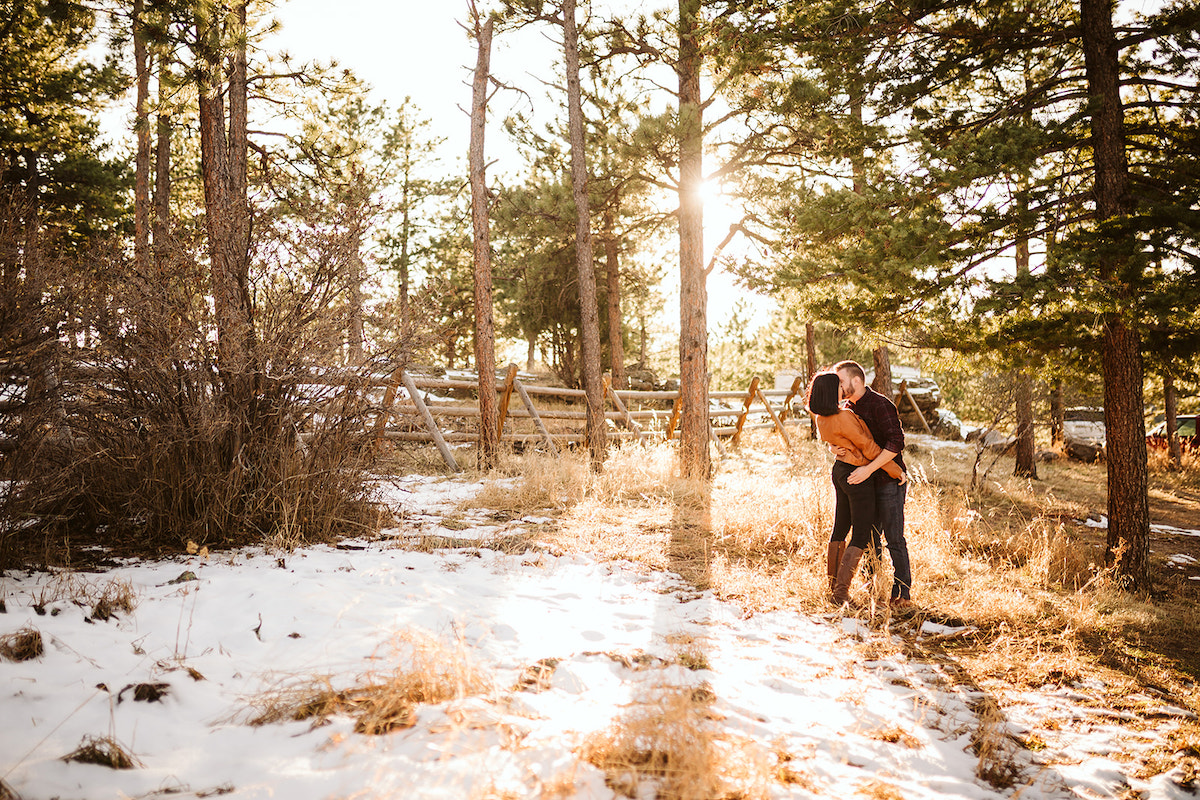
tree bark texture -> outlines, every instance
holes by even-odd
[[[1105,318],[1103,332],[1103,357],[1108,485],[1108,535],[1106,559],[1116,567],[1126,588],[1138,590],[1148,587],[1148,551],[1149,523],[1144,412],[1143,369],[1139,335],[1125,311],[1110,311]],[[1124,216],[1132,209],[1120,82],[1119,49],[1113,26],[1111,0],[1080,0],[1080,25],[1087,77],[1094,169],[1094,195],[1097,219],[1101,223]],[[1121,276],[1133,244],[1124,237],[1097,245],[1096,265],[1100,280],[1111,285],[1113,295],[1119,299],[1124,293]]]
[[[1064,443],[1064,415],[1063,382],[1060,377],[1053,380],[1050,396],[1050,430],[1052,447],[1061,448]]]
[[[134,0],[132,14],[132,32],[134,55],[136,89],[134,126],[136,141],[134,209],[135,234],[134,239],[135,269],[140,276],[147,277],[150,260],[150,234],[151,200],[150,192],[151,144],[149,113],[149,94],[150,62],[147,50],[144,0]]]
[[[170,222],[171,160],[171,136],[172,128],[170,116],[166,111],[167,89],[165,82],[168,60],[167,53],[162,53],[158,60],[158,102],[159,106],[156,123],[155,159],[154,214],[152,228],[154,253],[157,269],[162,277],[164,272],[169,249]]]
[[[1179,471],[1182,467],[1182,450],[1177,427],[1177,420],[1178,398],[1173,374],[1169,371],[1164,371],[1163,376],[1165,420],[1165,425],[1168,438],[1168,459],[1170,469]]]
[[[607,451],[607,425],[604,411],[605,393],[602,376],[599,316],[591,231],[587,166],[579,70],[578,36],[575,0],[562,0],[561,8],[564,37],[564,56],[567,82],[568,116],[572,186],[576,210],[576,234],[575,243],[581,323],[581,377],[587,405],[586,435],[589,446],[591,468],[598,471],[603,464]]]
[[[624,365],[625,357],[622,330],[620,264],[620,241],[616,234],[612,209],[607,209],[604,217],[605,233],[604,243],[606,266],[606,298],[608,331],[612,384],[615,389],[622,390],[627,388]]]
[[[1017,425],[1015,449],[1015,459],[1014,476],[1037,479],[1035,455],[1035,434],[1033,403],[1033,377],[1023,370],[1016,375],[1015,400]]]
[[[411,184],[412,158],[411,153],[411,137],[406,137],[404,144],[402,197],[401,242],[401,251],[397,266],[401,329],[407,334],[411,327],[409,292],[410,276],[410,239],[412,230],[411,217],[412,189]]]
[[[357,221],[356,228],[350,239],[348,257],[349,318],[348,322],[349,358],[351,364],[360,364],[364,356],[364,296],[362,288],[364,272],[364,263],[361,255],[362,241],[362,234],[357,228]]]
[[[221,63],[226,53],[221,22],[212,17],[213,8],[196,7],[197,50],[200,57],[198,104],[201,139],[201,163],[205,201],[205,218],[218,337],[218,365],[230,385],[240,385],[249,373],[254,334],[248,284],[248,209],[246,191],[246,153],[245,6],[240,4],[233,15],[242,28],[235,35],[233,66],[229,82],[225,84]],[[229,115],[227,121],[224,97],[229,96]],[[235,391],[235,398],[241,400],[240,391]]]
[[[872,388],[890,400],[894,400],[892,377],[889,352],[887,346],[882,346],[873,350],[874,377],[872,383]]]
[[[1014,476],[1037,479],[1035,456],[1035,434],[1033,400],[1033,379],[1026,367],[1018,370],[1016,377],[1015,396],[1015,403],[1017,427],[1016,434]],[[1018,237],[1015,250],[1016,267],[1018,275],[1025,276],[1029,274],[1030,262],[1029,237],[1023,230]],[[1024,194],[1018,200],[1028,212],[1028,204]]]
[[[495,369],[495,336],[489,217],[484,155],[484,140],[490,70],[490,56],[494,21],[490,18],[482,22],[476,17],[475,32],[478,51],[473,83],[469,155],[474,255],[474,301],[475,323],[474,352],[479,384],[479,401],[480,415],[478,462],[481,468],[487,470],[495,467],[498,459],[499,440],[496,434],[498,418]]]
[[[711,464],[709,449],[708,383],[706,310],[707,300],[704,267],[703,211],[701,192],[703,177],[703,139],[700,77],[701,55],[698,38],[701,0],[680,0],[678,28],[680,51],[676,68],[679,87],[679,208],[678,215],[680,274],[680,463],[683,477],[709,479]]]
[[[805,323],[806,369],[806,387],[812,385],[812,381],[817,371],[815,331],[815,325],[811,322]],[[817,437],[816,417],[810,413],[810,432],[814,441]]]
[[[1127,587],[1132,590],[1148,587],[1148,536],[1149,528],[1147,451],[1143,418],[1144,400],[1141,388],[1143,377],[1139,336],[1118,315],[1111,315],[1105,325],[1103,364],[1105,392],[1106,455],[1108,467],[1108,526],[1106,560],[1115,564]]]

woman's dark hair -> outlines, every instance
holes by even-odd
[[[838,374],[831,372],[825,372],[815,375],[811,383],[808,401],[808,408],[810,412],[819,416],[833,416],[839,412],[840,389],[840,380]]]

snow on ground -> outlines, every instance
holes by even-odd
[[[23,800],[225,796],[251,798],[614,798],[602,772],[579,758],[579,745],[646,701],[680,686],[712,698],[704,716],[726,741],[752,742],[762,754],[787,753],[793,782],[770,781],[772,798],[852,797],[951,798],[1050,798],[1140,796],[1158,800],[1192,797],[1165,775],[1146,783],[1131,777],[1121,754],[1154,746],[1190,713],[1148,696],[1157,726],[1131,726],[1099,700],[1103,686],[1054,686],[995,699],[957,681],[942,664],[910,659],[852,618],[775,613],[748,616],[735,606],[696,592],[675,576],[625,563],[532,551],[517,555],[470,547],[423,553],[396,548],[397,538],[446,530],[440,520],[480,486],[459,480],[398,478],[390,490],[408,525],[377,541],[314,547],[284,555],[250,552],[132,563],[102,574],[9,576],[0,582],[0,637],[30,626],[41,632],[46,648],[40,659],[0,663],[0,781]],[[355,734],[353,719],[338,716],[322,727],[306,721],[250,726],[253,699],[324,675],[338,689],[361,683],[363,675],[388,671],[404,658],[403,637],[422,633],[467,652],[495,688],[463,700],[420,706],[415,726],[382,735]],[[1008,720],[989,730],[1020,772],[1012,788],[1000,791],[977,777],[972,741],[989,700],[1000,701]],[[88,736],[115,738],[141,765],[124,771],[62,760]],[[90,619],[91,607],[71,600],[126,582],[136,590],[137,608],[102,621]],[[546,658],[558,661],[539,692],[516,690],[527,668]],[[157,701],[137,700],[138,686],[157,684],[165,694]],[[496,530],[494,523],[465,531],[453,529],[459,539]],[[921,635],[952,637],[958,630],[934,625]],[[535,528],[546,520],[529,518],[502,525]],[[643,785],[639,798],[654,797],[653,785]]]

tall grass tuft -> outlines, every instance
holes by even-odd
[[[0,636],[0,659],[18,662],[31,660],[40,657],[44,651],[43,639],[41,633],[34,628],[27,626],[13,632]]]
[[[85,736],[76,750],[62,758],[63,761],[83,763],[123,770],[141,767],[140,761],[115,739],[110,736],[99,737],[93,736]]]
[[[706,715],[709,694],[684,687],[662,687],[645,703],[632,706],[607,728],[588,737],[580,748],[580,757],[605,772],[608,785],[619,795],[630,798],[643,797],[650,791],[661,800],[709,800],[713,798],[743,798],[747,800],[765,800],[770,797],[774,774],[773,758],[766,748],[749,740],[716,733]]]
[[[368,672],[353,686],[338,689],[326,678],[310,679],[269,692],[253,699],[250,724],[255,726],[283,721],[312,721],[314,727],[324,723],[333,715],[344,714],[354,718],[356,732],[374,736],[415,725],[418,706],[425,704],[434,704],[492,692],[494,686],[489,675],[470,661],[462,644],[448,644],[421,632],[405,632],[393,637],[386,655],[376,656],[380,662],[397,665],[391,669]]]

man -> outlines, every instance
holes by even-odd
[[[880,470],[881,465],[893,460],[907,473],[902,456],[904,437],[896,407],[892,402],[866,385],[865,372],[856,361],[841,361],[833,367],[839,378],[842,399],[847,400],[850,408],[863,420],[875,441],[882,449],[881,453],[867,465],[855,469],[847,479],[850,484],[859,484],[872,479],[875,483],[878,520],[883,533],[893,566],[894,580],[890,595],[890,603],[895,609],[911,606],[911,570],[904,530],[904,509],[907,487]]]

